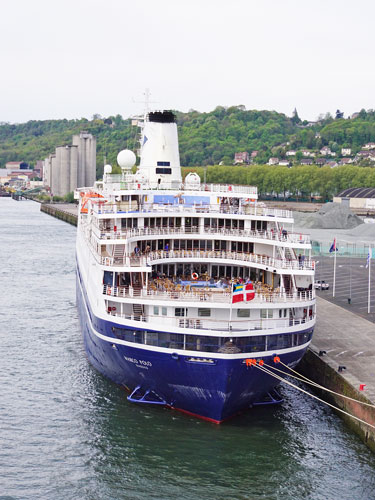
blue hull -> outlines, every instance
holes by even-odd
[[[214,354],[208,353],[197,353],[197,358],[213,358],[213,363],[199,363],[190,361],[191,356],[178,355],[144,349],[140,347],[117,344],[112,332],[112,327],[119,327],[117,323],[96,318],[93,314],[77,275],[77,304],[79,312],[85,348],[90,362],[97,370],[116,383],[124,386],[130,390],[140,386],[141,391],[150,390],[169,406],[217,423],[221,422],[250,407],[260,400],[278,384],[278,380],[255,367],[248,367],[243,361],[251,355],[244,354],[243,359],[215,359]],[[283,363],[299,362],[307,348],[305,347],[294,352],[278,355]],[[101,334],[113,338],[113,343],[103,339],[94,333],[94,329]],[[262,358],[266,364],[273,365],[273,356]]]

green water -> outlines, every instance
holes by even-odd
[[[221,426],[206,423],[168,409],[136,406],[127,402],[124,391],[101,376],[88,363],[83,349],[75,304],[74,246],[75,228],[40,212],[38,203],[0,199],[0,232],[2,255],[1,273],[3,286],[0,314],[0,354],[1,368],[0,403],[0,499],[93,500],[141,499],[330,500],[375,500],[375,456],[342,423],[328,408],[287,387],[281,388],[286,403],[273,408],[257,408]]]

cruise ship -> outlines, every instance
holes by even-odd
[[[122,150],[117,158],[122,174],[113,174],[110,164],[104,167],[103,181],[97,181],[93,187],[78,189],[79,213],[76,251],[77,267],[77,301],[86,352],[90,363],[105,376],[128,390],[128,399],[131,403],[162,405],[217,423],[221,422],[255,405],[278,403],[281,399],[275,389],[280,381],[271,374],[279,361],[293,368],[301,359],[312,338],[316,314],[313,265],[309,235],[293,233],[293,217],[291,211],[268,208],[257,200],[257,187],[206,183],[194,172],[182,178],[180,164],[176,118],[172,111],[148,112],[141,124],[140,160],[135,172],[136,155],[130,150]]]

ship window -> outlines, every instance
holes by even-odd
[[[198,316],[201,317],[210,317],[211,315],[211,309],[207,308],[198,308]]]
[[[176,307],[175,310],[175,316],[177,317],[181,317],[185,316],[185,308]]]
[[[170,168],[161,167],[157,167],[156,170],[156,174],[170,174],[172,173],[172,169]]]
[[[261,309],[260,313],[260,317],[263,319],[267,318],[267,310],[265,309]]]
[[[157,161],[157,166],[170,166],[170,162],[166,161]]]
[[[159,315],[159,307],[158,306],[154,306],[154,315]]]
[[[245,318],[249,318],[250,316],[250,309],[237,309],[237,317]]]
[[[167,309],[166,307],[162,307],[161,312],[163,316],[166,316],[167,314]]]

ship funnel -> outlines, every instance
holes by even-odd
[[[144,124],[141,142],[141,159],[139,168],[137,172],[137,177],[147,180],[152,188],[179,188],[182,181],[181,174],[176,118],[172,111],[160,111],[158,112],[150,112]]]

